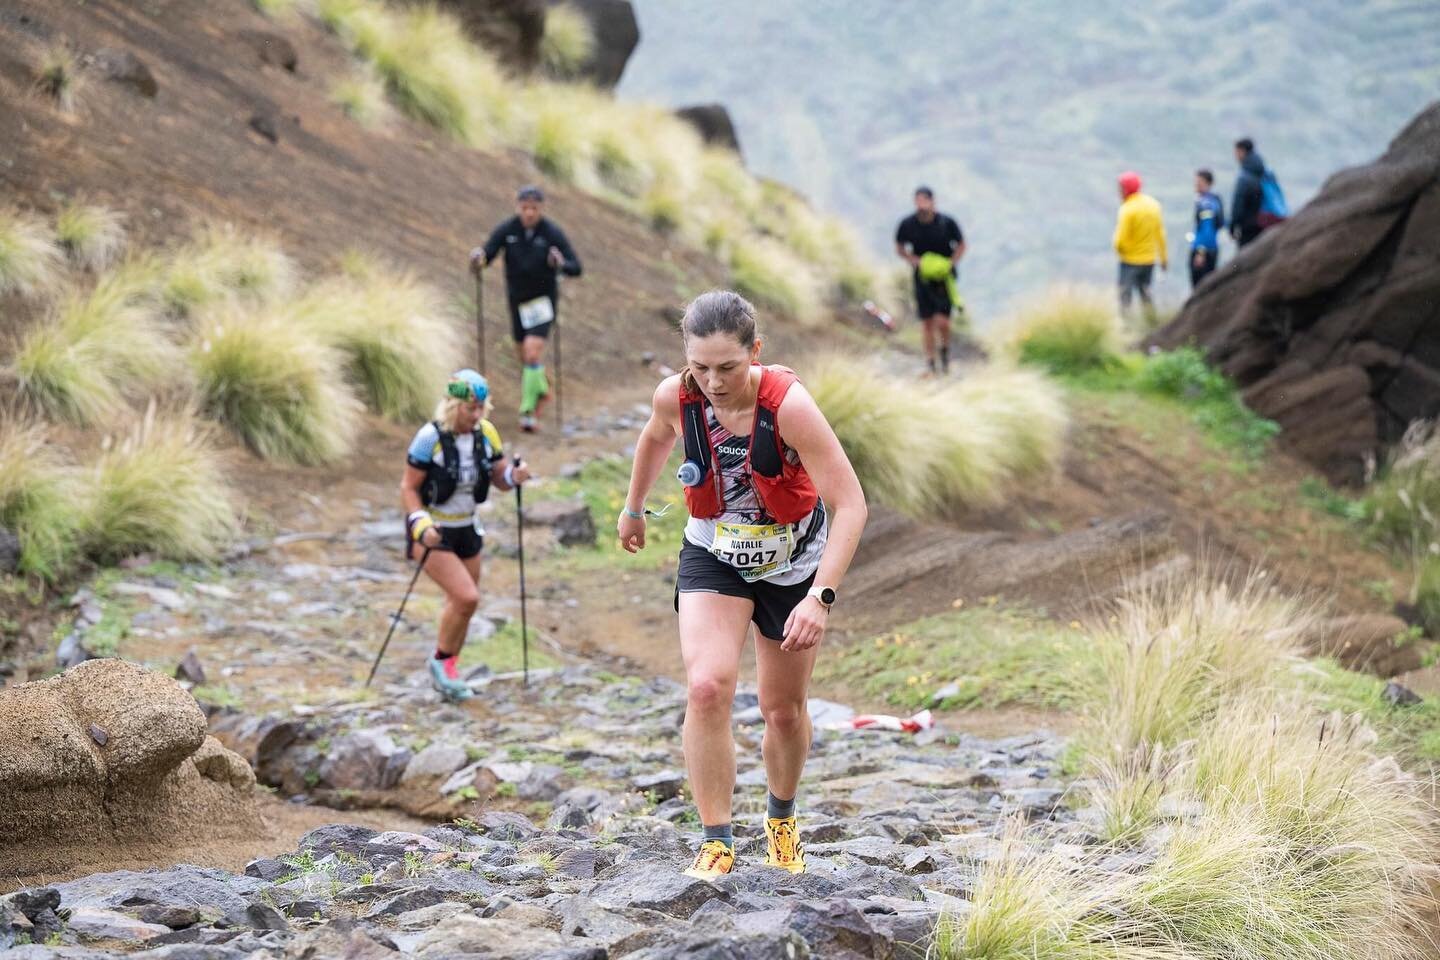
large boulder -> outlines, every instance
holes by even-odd
[[[172,679],[122,660],[89,660],[56,677],[0,691],[0,836],[6,837],[6,869],[11,876],[64,869],[100,848],[173,848],[188,841],[251,837],[262,834],[250,766],[206,734],[206,718],[192,697]]]
[[[508,66],[523,72],[534,69],[539,61],[540,42],[545,30],[546,0],[440,0],[441,7],[457,15],[470,36]]]
[[[631,0],[549,0],[550,6],[557,6],[563,3],[577,9],[589,20],[595,40],[594,50],[589,62],[579,72],[577,78],[607,89],[614,88],[619,82],[630,57],[638,45],[640,38],[639,27]]]
[[[721,103],[708,103],[679,108],[676,112],[679,117],[692,125],[700,134],[704,142],[710,145],[729,149],[739,154],[741,150],[735,126],[727,108]]]
[[[1438,100],[1413,120],[1376,162],[1334,174],[1314,199],[1286,223],[1270,229],[1197,289],[1175,320],[1153,336],[1152,343],[1167,349],[1194,343],[1242,387],[1249,406],[1282,425],[1282,442],[1336,482],[1359,482],[1369,458],[1400,438],[1410,421],[1440,415],[1440,104]]]

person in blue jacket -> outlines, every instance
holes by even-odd
[[[1213,192],[1214,176],[1211,170],[1203,168],[1195,172],[1195,191],[1194,224],[1191,247],[1190,273],[1193,290],[1203,278],[1215,270],[1218,264],[1218,245],[1220,232],[1225,226],[1223,202],[1219,196]]]

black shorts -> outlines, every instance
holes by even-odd
[[[441,536],[441,547],[453,553],[462,560],[476,556],[482,552],[484,541],[483,534],[476,530],[472,523],[462,527],[449,527],[435,526]],[[424,547],[407,538],[407,559],[415,559],[424,553]]]
[[[791,612],[806,596],[814,580],[814,575],[799,583],[787,586],[761,581],[746,582],[736,570],[704,549],[686,540],[680,550],[674,603],[678,613],[679,593],[712,593],[749,599],[755,604],[752,620],[761,635],[778,642],[783,640],[785,624]]]
[[[528,336],[537,336],[548,340],[554,321],[539,325],[526,330],[521,323],[519,309],[520,301],[511,299],[509,303],[512,323],[512,338],[516,343],[520,343]],[[555,316],[558,320],[558,297],[551,296],[551,300]]]
[[[917,306],[917,314],[921,320],[926,320],[938,314],[947,316],[951,314],[953,305],[950,300],[947,284],[943,282],[925,282],[916,278],[914,286],[914,290]]]

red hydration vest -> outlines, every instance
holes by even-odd
[[[813,482],[802,465],[790,463],[784,456],[783,443],[777,429],[778,410],[788,391],[799,380],[793,370],[779,365],[764,365],[762,369],[747,461],[754,490],[763,509],[775,522],[783,524],[798,523],[813,512],[819,499]],[[699,485],[683,488],[686,505],[691,517],[713,520],[725,510],[720,473],[713,468],[716,458],[705,413],[707,402],[702,392],[687,390],[683,377],[679,389],[685,458],[699,465],[703,475]]]

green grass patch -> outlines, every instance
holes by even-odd
[[[1393,705],[1383,697],[1387,682],[1372,675],[1347,670],[1331,659],[1319,659],[1305,663],[1301,673],[1302,683],[1325,710],[1337,710],[1344,714],[1360,714],[1380,737],[1379,746],[1383,752],[1392,752],[1404,762],[1440,765],[1440,698],[1429,696],[1417,705]]]
[[[118,257],[125,243],[124,216],[104,207],[71,201],[61,208],[56,220],[56,239],[76,265],[94,273],[108,268]]]
[[[935,706],[945,709],[981,709],[1015,705],[1059,709],[1078,708],[1081,674],[1093,669],[1092,641],[1076,627],[1058,624],[1030,611],[998,607],[983,607],[939,615],[910,623],[888,634],[832,652],[818,663],[816,673],[821,682],[843,683],[870,697],[907,710]],[[936,696],[948,688],[952,691],[937,702]]]
[[[460,654],[461,672],[483,665],[488,667],[495,674],[521,671],[523,663],[520,622],[516,619],[506,623],[487,639],[467,641]],[[530,628],[529,665],[531,670],[551,668],[561,666],[560,662],[539,639],[539,631],[533,624]]]
[[[50,440],[49,432],[41,425],[0,419],[0,525],[13,532],[20,542],[20,572],[53,581],[60,575],[75,552],[77,532],[86,519],[85,485],[79,482],[79,475]]]
[[[1113,298],[1105,291],[1080,288],[1057,288],[1018,309],[1012,317],[1002,323],[992,342],[1000,353],[1016,361],[1039,366],[1053,373],[1078,373],[1094,369],[1105,369],[1116,362],[1123,348],[1121,324]]]
[[[1150,355],[1128,354],[1105,366],[1068,372],[1063,381],[1077,389],[1100,393],[1127,392],[1172,405],[1181,410],[1219,447],[1239,454],[1250,463],[1264,457],[1279,431],[1278,424],[1259,416],[1245,406],[1233,384],[1220,373],[1209,368],[1198,350],[1189,347]]]

